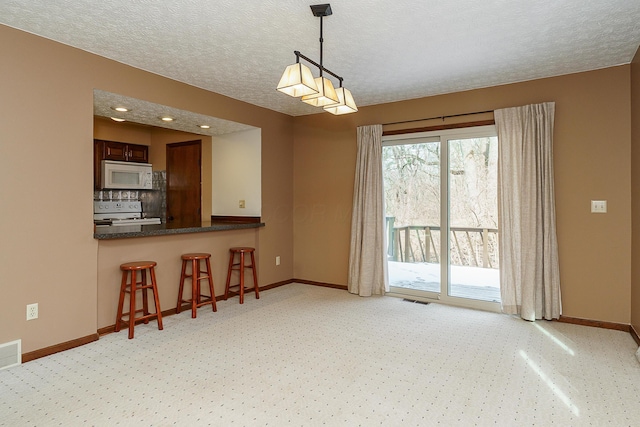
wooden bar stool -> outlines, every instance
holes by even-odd
[[[196,318],[196,314],[197,308],[204,305],[211,304],[213,312],[217,311],[215,295],[213,284],[210,262],[211,255],[207,253],[190,253],[181,255],[182,263],[182,271],[181,273],[176,313],[180,313],[182,303],[190,303],[192,311],[192,318]],[[183,291],[185,278],[191,278],[191,299],[187,300],[183,300]],[[209,295],[205,295],[201,293],[201,288],[200,281],[208,278],[209,291]],[[186,274],[186,267],[191,262],[191,275]],[[200,261],[205,260],[205,266],[206,270],[201,270]]]
[[[163,329],[162,321],[162,317],[158,294],[154,267],[158,264],[153,261],[138,261],[121,264],[120,268],[122,271],[122,277],[119,301],[115,326],[115,332],[119,332],[121,328],[122,323],[128,324],[129,333],[127,338],[132,339],[134,336],[134,327],[136,322],[141,320],[146,324],[153,318],[157,319],[159,331]],[[153,293],[155,308],[155,313],[149,313],[148,294],[149,289]],[[142,291],[142,309],[136,309],[136,295],[137,291]],[[129,293],[129,313],[123,313],[125,293]],[[147,270],[149,270],[150,278],[150,283],[147,283]],[[135,317],[136,313],[142,313],[141,317]],[[128,316],[127,321],[123,320],[123,316]],[[138,281],[138,271],[140,275],[140,281]],[[126,281],[130,275],[130,282]]]
[[[254,281],[253,290],[254,290],[256,299],[259,299],[259,290],[258,286],[254,255],[255,249],[250,247],[234,247],[230,249],[230,257],[224,299],[227,300],[230,288],[239,287],[239,300],[240,304],[243,304],[245,290],[251,290],[251,287],[245,288],[244,283],[244,269],[251,269],[253,274],[253,283]],[[237,285],[230,286],[231,275],[233,270],[239,270],[239,284]],[[251,265],[245,265],[245,253],[250,253]],[[239,254],[239,259],[238,263],[234,263],[235,254]]]

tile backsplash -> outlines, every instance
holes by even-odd
[[[153,171],[153,182],[152,186],[153,190],[141,190],[139,199],[142,203],[142,209],[146,216],[147,217],[159,217],[164,224],[166,221],[166,170],[161,171]]]
[[[102,190],[98,191],[94,191],[94,201],[120,201],[135,200],[139,200],[139,190]]]

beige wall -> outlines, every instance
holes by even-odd
[[[631,122],[632,154],[631,158],[632,168],[632,211],[633,225],[631,261],[632,262],[631,301],[631,323],[637,333],[640,333],[640,47],[635,55],[631,67]]]
[[[294,237],[295,257],[294,274],[295,278],[346,285],[350,216],[355,162],[356,126],[496,109],[548,101],[556,101],[554,144],[557,215],[563,309],[565,316],[629,324],[630,320],[631,235],[630,92],[630,65],[602,70],[363,108],[356,114],[340,117],[324,114],[296,118],[294,134]],[[590,214],[590,199],[607,199],[609,212],[605,215]]]
[[[93,88],[99,89],[172,107],[247,124],[261,128],[263,149],[262,164],[262,218],[267,225],[252,236],[259,253],[259,277],[261,286],[289,279],[293,276],[292,211],[292,118],[287,116],[180,83],[7,27],[0,25],[0,94],[0,198],[1,220],[0,293],[4,307],[0,312],[0,343],[22,338],[24,353],[94,334],[98,327],[97,297],[98,287],[98,242],[93,239],[92,214]],[[26,304],[39,303],[40,319],[26,322]],[[282,256],[282,264],[276,268],[273,261],[276,255]],[[205,238],[216,239],[216,233],[207,233]],[[103,268],[118,269],[118,264]],[[225,244],[231,243],[217,236]]]

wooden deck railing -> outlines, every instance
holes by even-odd
[[[394,227],[395,217],[386,217],[388,245],[387,252],[390,260],[404,262],[440,262],[440,226],[415,226]],[[456,227],[450,227],[451,237],[450,242],[451,264],[456,265],[489,268],[498,268],[498,244],[497,239],[498,229],[490,228]]]

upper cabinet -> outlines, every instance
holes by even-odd
[[[110,160],[134,162],[144,163],[148,163],[148,151],[149,147],[145,145],[132,144],[110,141],[94,140],[95,144],[95,148],[99,149],[102,159],[100,160]]]
[[[129,162],[148,163],[149,157],[149,147],[145,145],[133,144],[119,142],[94,139],[94,186],[97,191],[101,188],[101,160],[111,160]]]

